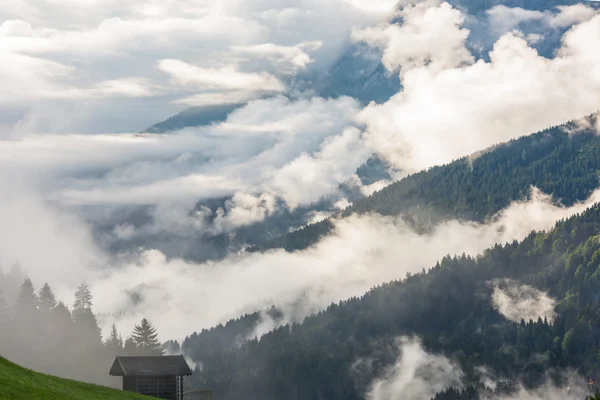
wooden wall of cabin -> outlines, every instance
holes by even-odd
[[[167,400],[181,400],[181,388],[178,386],[181,381],[179,377],[173,376],[125,376],[123,379],[123,390],[134,392]]]

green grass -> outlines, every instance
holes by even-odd
[[[152,398],[109,388],[56,377],[35,372],[12,363],[0,356],[0,399],[7,400],[96,400],[104,399],[119,400],[148,400]]]

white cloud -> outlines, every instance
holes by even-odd
[[[445,51],[431,56],[432,63],[408,63],[403,73],[404,90],[393,97],[385,104],[368,106],[358,118],[367,125],[366,139],[371,147],[398,168],[406,172],[413,172],[438,164],[444,163],[498,143],[596,112],[600,103],[600,54],[593,50],[597,44],[591,38],[600,35],[600,14],[587,21],[575,26],[564,35],[562,46],[553,60],[541,57],[525,40],[512,33],[501,36],[490,54],[490,62],[480,60],[464,67],[452,67],[457,63],[434,63],[436,59],[455,59]],[[456,41],[456,59],[462,60],[463,50]],[[460,19],[448,17],[456,24],[455,31],[460,32]],[[394,54],[395,49],[386,49],[387,54]],[[389,46],[401,45],[388,42]],[[440,64],[446,67],[440,71]]]
[[[465,46],[465,41],[470,31],[459,27],[464,22],[464,18],[460,11],[452,8],[448,3],[435,0],[426,1],[403,7],[399,14],[404,20],[402,25],[392,24],[358,30],[353,33],[353,38],[384,49],[382,60],[387,69],[392,72],[400,69],[401,75],[406,70],[426,65],[431,69],[437,71],[472,63],[473,58]]]
[[[460,366],[441,355],[436,355],[428,353],[424,350],[419,340],[415,338],[402,337],[397,339],[397,344],[400,354],[395,364],[391,367],[379,378],[374,381],[371,388],[366,397],[369,400],[392,400],[396,399],[413,400],[430,399],[437,393],[449,387],[461,388],[463,376]]]
[[[144,251],[136,263],[123,265],[101,279],[94,279],[93,289],[96,297],[99,312],[126,312],[119,322],[123,331],[128,331],[142,314],[154,321],[163,336],[179,338],[191,331],[209,327],[244,313],[264,309],[276,303],[284,312],[283,322],[298,321],[336,301],[360,295],[375,285],[402,277],[408,272],[414,273],[433,266],[437,260],[448,254],[465,253],[475,255],[494,244],[523,238],[533,230],[550,229],[557,220],[580,212],[600,199],[600,192],[596,191],[586,202],[569,208],[552,206],[549,197],[536,193],[530,202],[514,203],[500,214],[494,222],[486,225],[449,221],[437,227],[431,234],[418,235],[399,220],[374,216],[357,216],[337,221],[334,234],[324,239],[312,248],[294,253],[279,250],[261,254],[241,254],[215,263],[195,264],[176,259],[168,260],[157,250]],[[127,293],[132,290],[141,292],[141,302],[133,304]],[[266,327],[258,326],[256,332],[264,331]],[[197,298],[197,302],[188,302],[190,297]],[[106,326],[113,321],[106,319]]]
[[[294,72],[300,69],[305,69],[313,61],[306,51],[319,49],[323,43],[319,41],[313,42],[306,42],[293,46],[284,46],[268,43],[246,46],[233,46],[232,49],[236,53],[268,60],[276,64],[279,69],[284,72]]]
[[[458,389],[462,388],[464,384],[464,374],[460,366],[454,361],[441,354],[433,354],[426,351],[417,337],[400,337],[396,339],[399,355],[394,365],[390,367],[379,377],[372,382],[370,390],[367,395],[368,400],[392,400],[397,399],[416,400],[433,398],[436,393],[451,387]],[[572,370],[562,370],[553,372],[560,374],[563,383],[561,387],[556,386],[547,376],[543,384],[534,389],[527,389],[522,385],[516,388],[515,392],[509,395],[500,395],[483,392],[478,395],[485,400],[551,400],[580,399],[587,398],[590,389],[583,386],[584,379]],[[488,376],[488,370],[482,366],[476,369]],[[495,383],[489,381],[489,376],[487,385]]]
[[[232,113],[225,123],[199,129],[190,129],[167,135],[18,135],[12,140],[0,141],[0,165],[6,170],[20,170],[27,174],[45,177],[44,195],[62,204],[91,210],[94,214],[100,205],[112,209],[151,205],[153,221],[132,231],[132,226],[115,221],[114,239],[136,238],[163,233],[184,237],[205,232],[221,232],[262,220],[280,207],[282,198],[292,207],[309,204],[335,191],[340,183],[347,179],[369,155],[357,128],[348,128],[359,109],[358,103],[350,98],[324,100],[319,98],[291,100],[281,96],[269,99],[253,101]],[[222,196],[233,196],[222,210],[217,210],[215,215],[190,213],[197,201]],[[22,132],[42,122],[32,118],[23,122]]]
[[[551,10],[540,11],[536,10],[528,10],[516,7],[512,8],[502,5],[496,5],[486,12],[489,18],[492,29],[502,33],[508,32],[517,27],[522,23],[536,21],[541,23],[550,28],[566,28],[572,25],[590,20],[596,15],[596,11],[592,8],[583,4],[576,4],[574,5],[557,7],[558,12],[556,13]]]
[[[384,12],[380,2],[366,8],[345,0],[318,2],[310,0],[253,1],[249,0],[134,0],[126,2],[114,0],[75,1],[67,0],[8,0],[0,12],[0,35],[2,39],[0,81],[6,95],[0,96],[0,103],[11,107],[12,112],[3,114],[0,125],[14,124],[25,115],[50,107],[68,110],[78,107],[81,111],[66,120],[49,122],[48,126],[63,125],[86,131],[110,131],[116,120],[136,132],[168,116],[164,103],[192,105],[227,104],[247,101],[260,96],[265,92],[280,92],[286,90],[281,78],[305,69],[323,70],[335,60],[345,46],[351,29],[385,18],[389,10]],[[156,66],[162,60],[178,60],[181,64],[170,66],[169,70],[175,77],[162,73]],[[145,107],[147,112],[138,114],[127,124],[127,109]],[[217,87],[208,92],[197,85],[210,85],[214,78]],[[107,117],[100,119],[94,117],[99,111]],[[182,81],[190,82],[191,86],[181,85]]]
[[[256,93],[249,91],[243,91],[231,90],[233,91],[221,92],[207,92],[193,95],[175,100],[174,103],[190,106],[209,106],[214,105],[237,104],[242,104],[256,98]]]
[[[523,285],[513,281],[507,280],[495,282],[492,297],[494,307],[498,312],[511,321],[519,322],[522,318],[526,321],[532,320],[535,321],[539,318],[546,319],[550,322],[553,322],[555,315],[554,309],[555,301],[546,293],[528,285]]]
[[[269,92],[271,91],[276,92],[284,90],[283,84],[276,78],[270,75],[262,73],[245,73],[238,71],[233,66],[228,66],[221,68],[203,68],[191,65],[179,60],[161,60],[159,63],[159,68],[172,76],[172,78],[176,83],[184,85],[192,84],[196,85],[200,88],[221,88],[235,90],[252,90]]]
[[[283,193],[283,198],[290,207],[294,208],[300,204],[310,204],[319,200],[321,196],[335,191],[339,184],[347,180],[354,172],[358,166],[368,159],[371,154],[361,139],[361,132],[355,128],[349,128],[340,135],[325,139],[320,150],[313,155],[303,154],[284,166],[275,174],[271,188],[275,189],[275,193]]]

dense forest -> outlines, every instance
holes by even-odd
[[[183,345],[184,350],[203,365],[202,372],[193,376],[195,386],[212,388],[220,399],[296,399],[309,398],[332,399],[362,399],[373,380],[395,361],[397,354],[390,350],[396,337],[403,335],[417,335],[428,351],[447,355],[461,366],[468,382],[479,383],[479,366],[483,366],[505,380],[522,382],[531,387],[541,384],[550,369],[571,367],[583,374],[593,375],[600,372],[600,234],[600,206],[596,205],[584,213],[560,222],[552,232],[532,233],[520,243],[498,244],[479,257],[459,256],[446,257],[428,271],[377,287],[361,297],[340,302],[298,324],[283,326],[261,337],[215,352],[207,332],[188,339]],[[555,320],[510,321],[500,314],[491,301],[493,286],[489,283],[499,279],[508,279],[544,290],[557,300]],[[368,357],[378,361],[359,373],[352,367],[357,359]],[[463,399],[446,394],[439,399]],[[233,321],[230,326],[233,332],[237,327]],[[226,340],[226,334],[217,336]]]
[[[26,277],[20,287],[17,283],[17,279],[24,278],[24,273],[16,265],[5,275],[0,268],[0,355],[34,370],[50,374],[88,382],[113,386],[119,383],[117,379],[109,376],[108,371],[116,355],[160,355],[164,353],[164,345],[160,343],[156,330],[148,320],[144,319],[136,326],[130,336],[124,340],[113,324],[108,336],[104,341],[95,315],[92,311],[93,297],[88,287],[84,284],[80,285],[74,295],[74,301],[71,309],[65,304],[57,300],[51,287],[46,283],[36,292],[31,280]]]
[[[569,205],[587,198],[593,190],[599,187],[598,172],[600,168],[600,138],[593,129],[585,129],[576,134],[570,133],[578,126],[572,122],[500,145],[478,156],[467,157],[411,175],[365,198],[358,200],[337,217],[343,217],[356,213],[378,213],[384,215],[405,215],[408,221],[419,227],[426,227],[444,220],[457,218],[481,222],[508,206],[511,202],[529,196],[531,185],[550,195],[558,202]],[[333,229],[333,221],[329,219],[255,246],[249,251],[262,251],[274,248],[283,248],[289,251],[303,249],[316,243]]]

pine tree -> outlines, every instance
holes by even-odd
[[[81,342],[94,347],[102,345],[101,332],[97,322],[96,318],[91,309],[92,304],[92,295],[87,285],[84,283],[80,285],[75,293],[75,298],[73,310],[73,320],[76,332],[76,334]]]
[[[38,300],[31,280],[27,277],[21,286],[15,305],[15,318],[19,320],[28,320],[35,319],[38,308]]]
[[[124,345],[124,350],[126,354],[130,356],[134,356],[138,354],[138,351],[137,346],[133,338],[131,337],[130,337],[125,340]]]
[[[9,272],[5,276],[5,280],[4,291],[5,299],[9,304],[9,306],[14,306],[19,290],[19,285],[27,278],[19,264],[15,263]]]
[[[92,300],[92,296],[88,286],[83,282],[77,289],[75,293],[75,300],[73,306],[74,312],[78,311],[91,310],[92,304],[93,306]]]
[[[123,340],[121,336],[118,332],[115,324],[112,324],[111,331],[108,338],[105,343],[106,348],[115,354],[120,354],[123,350]]]
[[[50,314],[49,313],[54,310],[57,305],[57,302],[54,294],[48,283],[45,283],[43,287],[40,290],[38,294],[38,303],[40,311]]]
[[[139,325],[135,325],[132,335],[133,341],[136,345],[138,353],[142,355],[164,355],[164,350],[160,343],[156,330],[150,322],[145,317]]]
[[[26,347],[29,351],[11,355],[13,357],[17,356],[16,361],[34,368],[39,368],[38,359],[34,354],[40,351],[43,344],[39,339],[39,333],[40,329],[43,325],[39,318],[38,301],[31,279],[25,279],[20,289],[14,308],[13,322],[12,326],[14,339],[18,341],[20,347]]]

